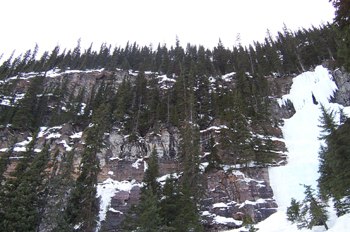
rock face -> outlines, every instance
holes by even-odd
[[[343,71],[339,69],[335,69],[337,70],[333,71],[333,76],[336,83],[338,87],[338,91],[334,94],[334,101],[345,106],[350,106],[350,78],[349,73],[343,72]]]
[[[273,197],[273,192],[270,186],[267,168],[250,168],[248,171],[228,169],[206,174],[207,182],[205,205],[205,215],[207,215],[206,231],[216,231],[219,229],[230,229],[239,227],[234,223],[229,223],[225,225],[218,223],[218,217],[231,218],[242,222],[244,217],[250,216],[253,222],[258,222],[265,219],[276,211],[277,205]]]
[[[207,181],[206,197],[202,215],[206,217],[204,224],[207,231],[215,231],[239,227],[244,217],[250,216],[254,222],[258,222],[266,218],[276,211],[277,205],[273,198],[273,192],[270,185],[267,168],[237,169],[233,166],[225,166],[223,170],[212,171],[204,174]],[[100,162],[101,172],[97,179],[101,183],[110,178],[115,181],[125,181],[141,183],[147,160],[153,148],[157,151],[161,176],[179,171],[179,165],[176,158],[181,138],[178,128],[161,126],[154,132],[149,132],[145,136],[131,139],[116,125],[112,125],[111,130],[105,134],[104,139],[106,146],[98,155]],[[125,77],[133,81],[136,75],[121,71],[113,72],[103,71],[81,72],[72,71],[62,75],[53,75],[45,77],[45,87],[54,88],[68,79],[68,89],[76,95],[84,88],[84,102],[88,101],[94,88],[96,90],[103,80],[111,82],[116,89]],[[39,133],[35,149],[42,149],[46,141],[50,143],[50,149],[54,151],[58,149],[61,157],[75,146],[78,155],[83,149],[85,136],[84,129],[76,125],[65,124],[59,127],[43,128]],[[269,78],[270,87],[272,95],[269,99],[272,118],[277,121],[275,128],[269,128],[271,135],[278,139],[283,137],[278,125],[284,121],[280,119],[291,117],[295,112],[292,104],[280,107],[276,99],[287,93],[292,83],[292,77],[283,77],[281,78]],[[119,223],[124,219],[124,215],[129,209],[131,204],[138,204],[140,186],[135,186],[128,191],[118,190],[111,199],[110,207],[102,224],[105,231],[116,231]],[[27,141],[31,134],[27,132],[21,133],[15,132],[3,127],[0,131],[0,149],[5,149],[11,145],[12,138],[17,137],[19,142]],[[218,134],[216,129],[201,132],[201,144],[203,153],[208,151],[210,134]],[[18,82],[15,91],[23,94],[28,86],[28,77],[23,76]],[[282,140],[274,140],[277,149],[283,154],[286,150]],[[81,157],[77,155],[74,160],[74,165],[78,169]],[[14,156],[21,156],[20,151],[25,148],[18,145],[18,152],[14,152]],[[15,166],[17,159],[13,159],[9,171]],[[217,128],[221,125],[217,121],[211,126]],[[285,162],[276,162],[277,166]]]

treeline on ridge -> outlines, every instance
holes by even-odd
[[[56,67],[62,70],[71,69],[83,70],[101,68],[112,70],[118,68],[126,70],[147,70],[160,73],[179,76],[182,69],[189,69],[192,63],[196,64],[202,72],[208,75],[218,75],[241,70],[245,72],[258,73],[266,76],[275,73],[281,75],[305,71],[327,59],[338,61],[337,52],[338,48],[336,26],[329,24],[309,29],[303,29],[293,32],[286,27],[274,38],[268,30],[264,42],[255,42],[247,47],[243,47],[238,38],[237,45],[230,49],[224,47],[220,40],[217,46],[210,50],[201,46],[187,44],[185,50],[176,39],[176,46],[168,48],[165,44],[154,49],[150,46],[140,47],[136,42],[132,44],[127,43],[125,48],[117,47],[113,49],[104,42],[98,52],[92,50],[92,45],[84,51],[80,49],[80,38],[77,45],[73,50],[65,50],[60,53],[60,47],[56,46],[51,52],[45,51],[41,57],[37,59],[38,46],[15,58],[11,55],[0,67],[0,80],[25,72],[44,72]]]

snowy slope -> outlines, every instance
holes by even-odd
[[[299,184],[303,184],[311,185],[316,190],[318,175],[318,153],[321,142],[316,138],[320,135],[319,118],[321,115],[320,104],[315,105],[312,96],[313,94],[318,103],[322,103],[328,108],[336,110],[343,107],[337,104],[329,103],[329,101],[337,87],[327,69],[319,65],[314,72],[306,72],[293,79],[293,84],[289,95],[284,95],[279,104],[283,104],[288,99],[292,101],[297,113],[291,118],[285,120],[285,124],[282,129],[286,144],[289,151],[288,158],[288,165],[279,167],[269,167],[271,186],[273,189],[278,206],[279,204],[278,212],[272,215],[264,221],[255,226],[261,232],[300,231],[296,226],[286,220],[286,210],[290,203],[292,197],[298,200],[304,199],[304,187]],[[346,215],[340,218],[337,218],[333,209],[330,209],[330,219],[328,223],[331,232],[335,231],[340,232],[350,231],[350,214]],[[324,226],[314,227],[312,231],[324,231]],[[350,110],[347,106],[345,110],[349,115]],[[241,231],[239,229],[231,231]],[[305,229],[304,231],[311,231]]]

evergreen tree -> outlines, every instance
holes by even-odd
[[[139,204],[136,211],[137,213],[137,218],[135,223],[135,227],[137,231],[152,232],[158,232],[160,228],[161,223],[161,219],[159,215],[160,208],[158,205],[158,197],[152,192],[154,192],[151,186],[150,187],[145,189],[145,190],[141,195]]]
[[[210,154],[208,156],[208,160],[209,164],[206,169],[206,171],[208,171],[214,168],[219,168],[222,163],[222,162],[218,154],[218,150],[216,146],[215,141],[212,135],[210,137],[210,145],[209,150]]]
[[[28,145],[27,150],[17,165],[14,171],[10,173],[10,178],[7,178],[5,183],[2,189],[3,191],[1,202],[2,219],[0,225],[3,231],[37,231],[42,218],[47,194],[46,180],[47,176],[45,169],[48,168],[49,156],[49,142],[40,153],[36,155],[34,151],[34,146],[36,139],[36,133],[35,136]]]
[[[339,56],[344,59],[344,65],[347,70],[349,70],[350,68],[350,51],[349,53],[350,45],[350,22],[349,18],[350,10],[350,6],[348,1],[334,0],[328,0],[332,3],[336,10],[335,14],[335,18],[334,21],[338,27],[339,35],[339,41],[340,45],[339,52]]]
[[[7,180],[6,179],[4,175],[4,174],[6,171],[10,162],[10,159],[8,159],[12,156],[15,145],[17,142],[17,137],[15,137],[14,141],[13,141],[11,146],[9,147],[7,151],[1,154],[0,159],[0,188],[2,185],[3,181]]]
[[[311,230],[315,226],[320,225],[324,225],[326,230],[328,230],[327,222],[328,218],[326,209],[327,205],[318,199],[314,194],[314,190],[309,185],[304,185],[305,189],[305,199],[301,202],[297,201],[292,198],[291,202],[291,206],[287,208],[287,214],[288,220],[293,223],[297,223],[298,229],[306,228]]]
[[[93,116],[90,124],[86,130],[87,135],[85,140],[85,144],[80,165],[80,172],[76,182],[76,186],[72,190],[71,197],[69,200],[67,208],[67,216],[69,219],[69,223],[81,231],[93,231],[96,226],[97,215],[99,210],[99,201],[96,195],[97,176],[100,171],[99,160],[97,154],[104,146],[104,132],[109,131],[110,121],[110,110],[108,105],[102,104],[96,111]]]
[[[73,149],[67,153],[62,155],[61,161],[59,164],[59,154],[58,149],[53,158],[51,174],[49,178],[48,195],[49,197],[45,206],[45,210],[44,215],[42,222],[40,226],[40,230],[46,230],[58,232],[61,231],[65,231],[69,232],[74,230],[73,225],[69,223],[67,215],[66,216],[67,201],[70,197],[70,192],[73,188],[75,184],[75,181],[72,175],[74,173],[73,160],[75,152],[75,149]]]
[[[323,114],[320,120],[322,129],[320,139],[324,140],[325,145],[321,146],[319,153],[320,162],[319,169],[320,176],[318,180],[318,187],[323,198],[332,197],[336,207],[338,216],[342,215],[350,211],[350,205],[349,180],[350,174],[348,153],[350,149],[349,143],[348,132],[350,128],[350,121],[348,118],[343,125],[338,126],[335,122],[333,111],[330,112],[322,106],[321,107]],[[344,122],[344,119],[340,120]]]
[[[39,111],[42,110],[43,104],[37,104],[39,103],[37,95],[41,93],[42,89],[42,85],[45,77],[40,76],[36,76],[31,82],[29,86],[23,99],[20,100],[17,111],[16,112],[12,119],[12,123],[14,128],[24,131],[24,130],[28,130],[34,133],[38,127],[41,122],[37,116],[40,115]]]
[[[153,195],[158,196],[160,195],[160,185],[157,179],[159,176],[159,169],[157,152],[155,148],[156,147],[153,147],[152,152],[149,159],[147,163],[148,165],[148,167],[144,174],[143,181],[142,181],[144,184],[140,191],[145,194],[146,194],[147,189],[150,189],[151,187]]]
[[[162,221],[162,226],[165,231],[175,231],[174,224],[176,219],[179,215],[181,210],[178,206],[178,202],[179,202],[181,197],[179,191],[179,187],[178,182],[175,178],[174,174],[171,173],[169,178],[167,178],[165,183],[162,189],[162,197],[160,203],[160,205],[161,209],[160,214]]]
[[[180,209],[180,213],[176,218],[173,226],[176,231],[186,231],[190,230],[199,231],[204,231],[199,219],[199,207],[203,198],[204,179],[200,173],[199,164],[199,156],[200,148],[198,127],[192,122],[185,122],[181,132],[182,138],[179,149],[179,156],[180,160],[183,165],[183,175],[181,179],[179,191],[180,191],[181,197],[178,202],[178,206]]]

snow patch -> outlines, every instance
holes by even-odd
[[[143,160],[142,158],[139,159],[137,159],[132,165],[133,168],[138,169],[139,169],[139,164],[140,166]]]
[[[78,138],[78,139],[82,137],[82,133],[84,132],[79,132],[75,133],[69,137],[73,139]]]
[[[59,142],[59,144],[63,144],[64,148],[65,146],[66,151],[68,151],[68,152],[72,150],[72,147],[69,146],[65,140],[63,140]]]
[[[223,216],[216,215],[213,220],[213,222],[219,224],[223,224],[234,223],[234,224],[239,226],[243,224],[243,222],[241,221],[236,220],[232,218],[223,217]]]
[[[217,203],[213,204],[213,209],[216,208],[227,208],[231,207],[229,206],[225,203],[219,202],[221,203]]]

